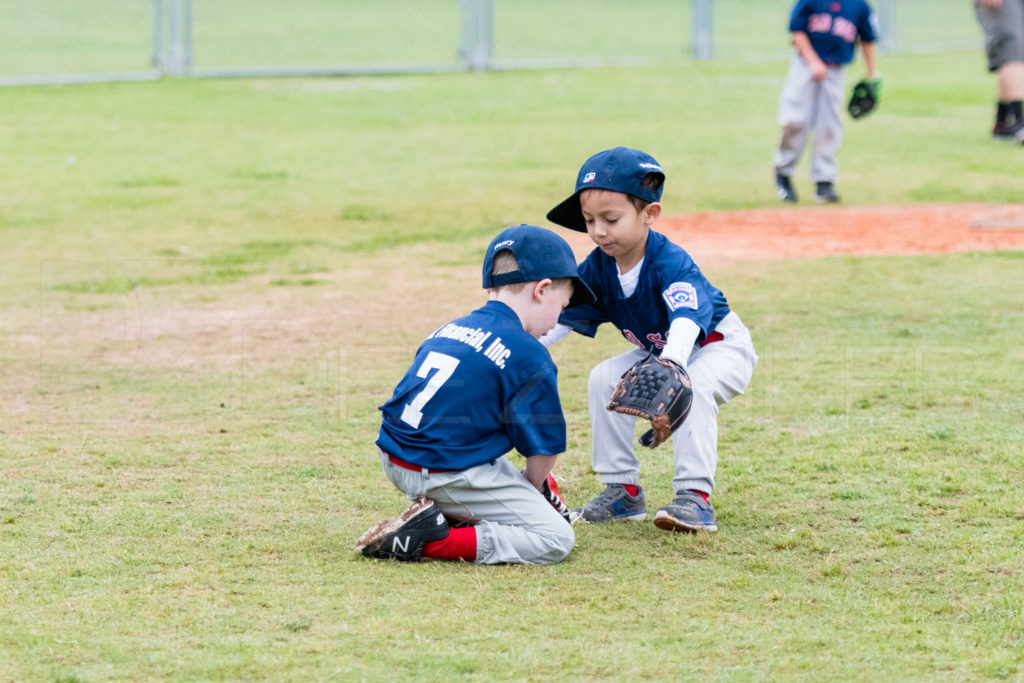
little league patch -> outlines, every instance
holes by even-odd
[[[675,311],[682,308],[688,308],[696,310],[698,307],[697,295],[694,287],[689,282],[675,282],[662,292],[663,297],[671,311]]]

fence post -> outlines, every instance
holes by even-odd
[[[168,13],[167,40],[164,63],[164,73],[170,75],[178,75],[179,43],[178,32],[179,28],[178,15],[178,0],[168,0]]]
[[[159,71],[163,70],[163,9],[161,0],[152,0],[153,24],[151,63],[153,67]]]
[[[186,74],[191,73],[193,62],[193,49],[192,30],[193,24],[192,9],[193,5],[192,0],[182,0],[183,4],[183,20],[184,28],[182,32],[182,48],[181,52],[182,60],[182,72]]]
[[[692,43],[693,57],[698,60],[711,60],[713,55],[713,0],[692,0]]]
[[[493,51],[493,0],[460,0],[460,39],[459,56],[467,68],[478,71],[483,70],[489,67]]]
[[[896,35],[897,29],[895,17],[895,9],[893,0],[878,0],[879,46],[884,53],[890,54],[894,52],[896,48]]]
[[[193,60],[192,21],[192,0],[169,0],[165,3],[161,0],[153,0],[154,21],[153,54],[154,65],[163,75],[180,76],[190,74]]]

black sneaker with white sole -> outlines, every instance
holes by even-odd
[[[819,203],[836,203],[840,201],[840,197],[836,191],[832,182],[826,181],[816,183],[815,201]]]
[[[799,200],[791,181],[791,177],[776,172],[775,178],[776,190],[777,195],[783,202],[795,203]]]
[[[1024,121],[1017,121],[1011,124],[1003,122],[997,123],[993,129],[992,136],[994,140],[1008,142],[1018,144],[1024,143]]]
[[[365,533],[356,543],[356,549],[366,557],[378,559],[393,559],[404,562],[413,562],[421,560],[424,547],[427,543],[444,539],[449,535],[450,527],[440,509],[433,501],[422,497],[414,500],[408,509],[396,520],[382,521]]]

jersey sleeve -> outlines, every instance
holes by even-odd
[[[659,289],[662,303],[666,308],[670,323],[677,318],[688,318],[697,324],[703,332],[707,332],[714,313],[713,297],[705,279],[696,271],[682,271],[669,274],[661,279]]]
[[[559,318],[558,322],[569,327],[573,330],[588,337],[595,337],[598,328],[602,323],[609,322],[609,318],[603,307],[599,303],[565,309]]]
[[[871,43],[877,42],[879,33],[879,29],[877,15],[866,5],[858,26],[858,34],[862,42]]]
[[[794,7],[790,16],[789,27],[789,32],[807,32],[808,24],[808,19],[810,12],[809,4],[804,0],[799,0]]]
[[[556,455],[566,451],[566,426],[558,393],[556,370],[552,365],[532,375],[512,396],[504,411],[503,417],[508,435],[517,451],[527,457],[535,455]]]
[[[594,337],[600,325],[611,320],[603,303],[604,293],[599,275],[601,269],[596,263],[593,253],[579,265],[579,275],[593,291],[596,301],[591,304],[567,308],[560,316],[558,322],[585,336]]]

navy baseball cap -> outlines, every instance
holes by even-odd
[[[651,156],[641,151],[624,147],[617,147],[594,154],[581,166],[573,194],[547,213],[547,219],[554,223],[576,231],[586,232],[586,226],[580,209],[579,194],[583,189],[603,189],[627,194],[652,203],[660,201],[665,174],[659,163]],[[641,185],[642,179],[650,173],[660,174],[662,181],[655,190]]]
[[[504,230],[496,236],[488,246],[483,265],[483,288],[489,288],[550,278],[572,278],[574,287],[569,306],[578,306],[592,303],[596,300],[591,290],[579,277],[576,260],[570,247],[564,239],[552,231],[532,225],[521,224]],[[495,275],[491,274],[495,255],[504,249],[513,253],[520,270]]]

